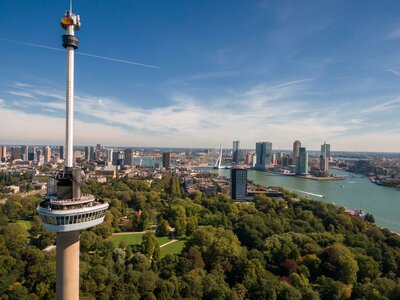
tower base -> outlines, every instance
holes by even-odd
[[[80,244],[80,231],[72,231],[70,232],[63,232],[57,233],[56,256],[56,300],[79,300],[79,266]]]

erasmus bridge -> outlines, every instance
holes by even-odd
[[[214,166],[214,169],[220,169],[225,168],[221,165],[222,163],[223,156],[222,145],[220,145],[220,146],[220,152],[216,162]]]

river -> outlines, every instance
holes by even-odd
[[[400,233],[400,191],[394,188],[379,186],[370,182],[369,177],[338,170],[330,170],[333,174],[345,176],[346,180],[328,181],[321,181],[306,179],[290,176],[280,175],[252,170],[248,170],[248,179],[252,180],[256,183],[265,186],[279,186],[297,193],[301,195],[301,191],[309,193],[310,198],[340,205],[352,210],[356,208],[361,208],[374,216],[377,225]],[[218,169],[220,170],[208,169],[212,172],[223,176],[230,177],[230,169]],[[323,198],[317,195],[323,195]]]

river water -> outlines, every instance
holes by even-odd
[[[356,208],[361,208],[374,216],[377,225],[384,227],[400,233],[400,191],[393,188],[380,186],[370,182],[369,178],[364,176],[343,171],[335,170],[330,170],[333,174],[345,176],[346,180],[328,181],[321,181],[306,179],[290,176],[280,175],[252,170],[248,170],[248,179],[252,180],[256,183],[265,186],[279,186],[297,193],[304,196],[303,192],[310,193],[309,196],[312,199],[338,204],[352,210]],[[230,169],[218,169],[220,170],[208,169],[212,172],[223,176],[230,177]],[[323,198],[316,195],[323,195]]]

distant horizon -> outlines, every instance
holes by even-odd
[[[165,149],[188,150],[219,150],[219,147],[183,147],[179,146],[175,147],[171,146],[136,146],[128,145],[130,146],[124,145],[111,145],[99,144],[103,147],[108,148],[106,147],[113,148],[131,148],[135,150],[146,149]],[[392,154],[400,154],[400,152],[386,151],[370,151],[348,150],[331,150],[331,153],[339,153],[343,152],[348,153],[373,153],[377,154],[381,153]],[[25,146],[31,147],[35,146],[39,147],[43,147],[47,146],[52,147],[56,147],[65,146],[62,144],[0,144],[0,146],[12,147]],[[89,146],[95,149],[96,144],[82,144],[78,145],[74,145],[74,148],[78,147],[81,148]],[[292,152],[292,149],[272,148],[273,152],[279,152],[277,151],[288,152]],[[247,150],[255,152],[255,148],[238,148],[241,150]],[[307,152],[320,152],[320,149],[317,150],[313,149],[308,149],[306,146]],[[222,150],[232,149],[232,147],[222,147]]]

